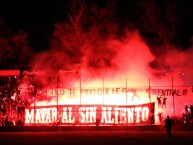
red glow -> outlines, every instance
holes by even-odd
[[[11,76],[19,76],[20,74],[20,70],[0,70],[0,76],[6,77],[6,76],[10,77]]]

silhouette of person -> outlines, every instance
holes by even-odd
[[[162,107],[161,106],[161,99],[162,97],[157,96],[158,108]]]
[[[165,126],[164,127],[166,128],[166,132],[169,138],[173,137],[172,136],[171,130],[172,128],[172,123],[173,125],[172,121],[168,115],[167,118],[165,120]]]
[[[160,124],[162,124],[162,112],[158,112],[157,116],[158,116]]]
[[[166,109],[166,101],[167,99],[164,95],[162,107],[165,107]]]
[[[5,126],[9,126],[9,123],[7,115],[5,118]]]
[[[193,119],[193,106],[191,104],[190,109],[191,116]]]
[[[185,111],[188,115],[188,107],[189,109],[188,105],[185,105]]]

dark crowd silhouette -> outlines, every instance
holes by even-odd
[[[182,123],[185,125],[189,125],[189,126],[193,125],[193,105],[188,105],[190,106],[186,105],[185,106],[185,110],[182,114]]]
[[[14,125],[12,126],[19,125],[23,125],[24,123],[24,113],[25,107],[31,106],[30,105],[32,102],[33,104],[33,87],[23,87],[23,89],[20,85],[20,81],[21,81],[19,77],[1,77],[0,80],[0,126],[7,126]]]

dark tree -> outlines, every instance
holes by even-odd
[[[148,0],[144,0],[139,2],[139,9],[138,16],[139,20],[138,20],[140,28],[140,32],[149,46],[150,46],[152,52],[156,57],[156,59],[150,64],[153,68],[162,69],[168,69],[168,67],[165,61],[165,57],[168,52],[177,48],[178,49],[185,49],[184,43],[181,43],[183,42],[178,40],[183,39],[183,37],[181,31],[186,29],[184,24],[186,23],[190,16],[190,7],[185,8],[183,2],[177,1],[169,1],[165,0],[161,1]]]
[[[0,59],[0,68],[3,69],[25,69],[28,65],[30,59],[33,54],[32,50],[31,49],[28,44],[27,36],[28,34],[22,30],[16,33],[12,32],[9,28],[5,26],[3,21],[4,20],[0,19]]]

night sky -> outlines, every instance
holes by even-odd
[[[64,22],[67,18],[67,6],[69,1],[61,0],[53,0],[45,1],[41,0],[39,1],[35,0],[25,1],[16,0],[18,1],[7,0],[0,2],[0,14],[6,26],[10,27],[13,31],[17,31],[21,29],[25,30],[29,35],[30,44],[34,50],[39,50],[37,49],[46,50],[49,44],[49,39],[54,29],[54,24],[57,22]],[[178,14],[189,14],[183,24],[183,27],[179,28],[179,33],[176,39],[177,42],[183,43],[185,47],[190,47],[190,40],[192,36],[193,32],[192,28],[193,22],[192,24],[193,15],[191,2],[187,1],[183,1],[176,1],[176,3],[179,8]],[[137,20],[138,15],[138,11],[137,6],[140,6],[139,2],[142,0],[133,0],[127,1],[123,0],[119,0],[117,3],[117,17],[122,20],[119,22],[123,25],[128,23],[136,25],[137,27],[141,24]],[[100,1],[95,0],[100,6],[104,6],[103,3],[107,1],[100,0]],[[166,1],[159,2],[160,7],[164,6]],[[85,0],[88,4],[92,2],[91,0]]]
[[[55,22],[60,22],[65,20],[66,18],[65,9],[65,5],[63,1],[56,1],[58,2],[52,1],[14,1],[8,0],[0,3],[0,14],[2,17],[6,25],[12,29],[13,31],[17,31],[21,29],[25,30],[29,35],[30,45],[35,49],[46,49],[47,47],[47,42],[49,38],[49,36],[53,30],[53,26]]]

